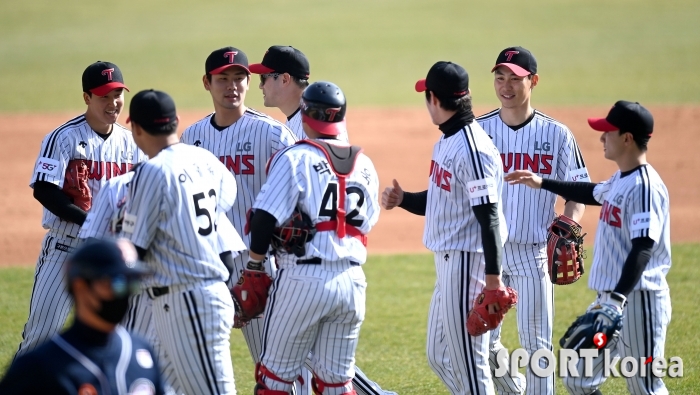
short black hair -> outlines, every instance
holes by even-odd
[[[634,141],[638,148],[641,152],[646,152],[648,148],[648,143],[650,139],[651,136],[646,136],[625,131],[621,130],[619,130],[619,134],[621,135],[625,133],[630,133],[632,136]]]
[[[467,111],[472,112],[472,103],[471,96],[468,94],[458,98],[442,98],[437,95],[433,92],[433,93],[440,103],[440,107],[448,111],[453,111],[462,112]],[[426,100],[430,100],[430,89],[425,91]]]
[[[304,89],[309,86],[309,82],[308,79],[295,77],[296,76],[291,76],[292,80],[299,88]]]
[[[172,134],[176,132],[178,127],[179,122],[176,118],[175,120],[166,124],[156,127],[152,126],[146,127],[139,124],[139,126],[143,129],[149,134],[155,136],[167,136]]]

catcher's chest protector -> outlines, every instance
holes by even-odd
[[[339,183],[338,204],[338,208],[336,221],[328,221],[335,222],[335,230],[339,237],[345,237],[346,233],[345,219],[346,217],[345,205],[346,187],[346,178],[353,171],[358,155],[362,152],[362,148],[358,146],[336,146],[320,140],[312,140],[307,139],[296,142],[296,144],[308,144],[319,148],[324,154],[328,160],[331,168],[334,173],[338,178]],[[323,222],[316,225],[318,230],[323,230]]]

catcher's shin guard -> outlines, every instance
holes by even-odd
[[[351,380],[347,381],[343,383],[326,383],[321,381],[315,374],[311,381],[311,386],[313,391],[315,395],[322,395],[325,388],[327,387],[332,388],[345,387],[349,386],[350,390],[343,393],[340,395],[357,395],[356,391],[352,387]]]
[[[274,374],[270,371],[260,362],[256,364],[256,370],[255,374],[256,386],[254,387],[253,394],[256,395],[288,395],[291,393],[289,391],[279,390],[274,390],[270,389],[265,382],[266,378],[270,380],[275,381],[282,383],[291,388],[294,382],[283,380]]]

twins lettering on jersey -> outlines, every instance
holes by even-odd
[[[510,152],[500,154],[503,164],[504,170],[506,173],[518,170],[529,170],[535,173],[548,175],[552,174],[552,161],[554,160],[554,156],[550,154],[542,154],[514,153]]]
[[[229,171],[237,175],[255,175],[255,167],[254,163],[255,157],[254,155],[227,155],[225,156],[219,156],[220,161],[224,164]]]
[[[429,175],[432,182],[438,187],[448,192],[451,192],[451,183],[452,173],[448,170],[442,167],[439,163],[434,160],[431,160],[430,174]],[[451,160],[449,160],[445,163],[447,168],[451,167]]]
[[[96,180],[100,180],[104,178],[108,180],[113,177],[125,174],[133,168],[134,164],[132,163],[123,163],[111,162],[95,161],[82,159],[70,160],[68,165],[72,165],[75,162],[83,162],[87,167],[89,172],[88,175],[88,179]]]
[[[603,203],[600,213],[600,220],[606,223],[611,226],[618,228],[621,228],[622,224],[622,212],[620,208],[605,200]]]

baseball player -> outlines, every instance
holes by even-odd
[[[404,192],[396,180],[382,194],[382,206],[388,210],[398,206],[412,213],[426,217],[423,241],[427,248],[434,252],[437,280],[430,307],[427,351],[429,364],[452,394],[494,394],[488,361],[489,331],[477,337],[466,332],[467,312],[482,291],[504,290],[500,275],[502,249],[507,230],[501,206],[501,195],[503,171],[498,151],[489,137],[474,120],[466,70],[455,63],[442,61],[434,64],[425,78],[416,82],[416,92],[425,92],[427,108],[434,124],[438,125],[443,135],[434,147],[430,170],[428,190],[416,193]]]
[[[113,63],[98,61],[85,68],[82,76],[83,98],[87,106],[86,113],[72,119],[47,135],[43,140],[30,183],[34,196],[43,206],[42,226],[48,230],[43,240],[41,252],[37,262],[28,318],[16,356],[20,356],[47,340],[62,328],[72,306],[71,299],[61,282],[56,280],[62,271],[66,257],[78,244],[78,232],[92,204],[92,198],[110,178],[128,172],[131,167],[145,158],[132,139],[131,132],[116,123],[124,104],[124,90],[127,90],[120,69]]]
[[[307,138],[303,129],[300,108],[300,103],[303,91],[309,84],[310,69],[308,59],[301,51],[291,46],[282,46],[277,45],[269,47],[260,63],[250,65],[250,72],[261,75],[259,87],[263,93],[265,107],[277,107],[284,113],[287,118],[286,124],[300,140]],[[347,130],[341,130],[337,138],[342,141],[349,142]]]
[[[249,237],[245,232],[247,214],[266,179],[266,164],[275,152],[294,143],[297,139],[287,127],[267,115],[246,107],[244,102],[248,90],[250,79],[247,56],[243,51],[233,47],[225,47],[212,52],[205,61],[205,74],[202,80],[205,88],[211,95],[215,111],[186,129],[181,137],[181,142],[203,148],[214,154],[226,167],[235,179],[238,187],[234,205],[226,214],[238,233],[242,236],[246,247],[249,245]],[[241,328],[245,339],[254,362],[258,362],[261,349],[262,320],[254,319]],[[234,260],[234,273],[240,273],[244,268],[248,258],[248,253],[244,252]],[[274,265],[268,265],[268,270],[274,274]],[[236,327],[240,327],[244,324],[237,320]],[[233,281],[237,279],[235,274]]]
[[[563,124],[532,108],[531,95],[539,80],[536,60],[530,51],[521,47],[510,47],[501,51],[492,70],[496,95],[502,107],[476,119],[478,123],[491,138],[499,151],[505,172],[522,169],[530,170],[544,178],[573,181],[589,181],[588,173],[578,146],[570,130]],[[520,344],[531,355],[538,349],[552,349],[553,308],[553,285],[548,276],[547,253],[547,237],[549,224],[555,216],[554,209],[556,195],[518,185],[504,185],[502,203],[508,229],[508,237],[504,246],[503,283],[517,290],[521,304],[517,311],[517,321]],[[527,394],[542,395],[554,393],[554,376],[538,377],[527,366]],[[521,373],[515,379],[508,374],[493,379],[499,394],[522,394],[526,386]],[[501,327],[491,334],[490,359],[492,374],[495,369],[498,351],[504,348],[500,340]],[[578,222],[584,211],[584,205],[569,200],[565,205],[563,215]],[[546,367],[546,362],[542,359],[539,364]]]
[[[617,101],[605,118],[592,118],[587,121],[593,129],[603,132],[600,139],[603,144],[605,158],[616,162],[619,169],[609,180],[599,183],[579,183],[544,178],[525,170],[514,171],[505,177],[509,183],[544,189],[574,201],[589,205],[602,205],[596,236],[593,260],[589,276],[589,287],[598,292],[598,296],[587,312],[596,315],[596,325],[608,326],[621,318],[622,328],[619,337],[608,342],[611,357],[633,357],[638,361],[650,356],[663,358],[666,332],[671,316],[671,302],[666,275],[671,265],[669,198],[667,189],[659,175],[646,159],[647,146],[653,131],[653,118],[650,112],[640,104],[627,101]],[[601,394],[599,388],[607,378],[603,376],[604,352],[600,352],[593,364],[594,377],[584,377],[583,358],[577,367],[580,377],[565,377],[563,382],[571,394]],[[651,373],[651,364],[640,364],[640,373],[626,380],[628,389],[632,394],[669,394],[662,380]]]
[[[268,107],[278,107],[287,117],[286,125],[300,140],[308,138],[303,128],[302,115],[300,104],[304,90],[309,84],[308,80],[310,73],[309,62],[305,55],[299,50],[290,46],[270,46],[259,64],[251,64],[249,68],[251,73],[260,74],[261,81],[259,87],[263,91],[264,105]],[[369,379],[359,367],[355,366],[355,375],[353,382],[355,389],[359,395],[368,395],[395,394],[392,392],[383,390],[377,383]],[[307,384],[311,378],[310,370],[305,369],[302,376],[305,382],[297,392],[298,395],[311,393],[311,389]],[[345,142],[349,141],[347,127],[339,128],[339,133],[336,139]]]
[[[44,344],[16,359],[0,383],[0,393],[7,395],[53,394],[63,395],[84,394],[165,394],[158,366],[158,361],[149,344],[142,338],[132,335],[118,324],[126,312],[128,298],[133,289],[138,289],[139,278],[144,271],[134,265],[137,255],[133,245],[124,239],[114,241],[92,239],[79,247],[68,259],[65,272],[60,275],[66,282],[61,281],[75,300],[75,320],[71,327],[64,332],[54,336]]]
[[[130,172],[111,179],[105,184],[95,198],[93,206],[79,232],[79,239],[112,237],[120,235],[124,219],[128,190],[134,175],[134,170],[139,167],[138,163]],[[152,312],[152,300],[148,293],[148,289],[142,288],[140,292],[131,296],[129,300],[129,308],[122,324],[128,330],[144,337],[153,347],[160,360],[165,384],[172,386],[174,392],[178,394],[183,393],[169,359],[160,353],[161,349],[159,340],[153,327]],[[220,213],[218,222],[217,233],[221,247],[220,257],[232,274],[233,268],[233,254],[238,254],[237,250],[244,250],[245,246],[228,219],[224,213]]]
[[[251,225],[250,259],[246,271],[260,272],[276,226],[283,226],[294,214],[305,219],[302,231],[316,233],[311,239],[298,240],[293,253],[288,249],[277,249],[277,257],[280,268],[264,312],[264,334],[261,361],[256,367],[256,394],[280,395],[289,393],[309,354],[313,350],[311,365],[313,374],[312,387],[316,394],[353,394],[354,356],[365,311],[365,296],[366,282],[361,266],[366,260],[366,235],[377,222],[379,215],[378,192],[378,177],[372,162],[360,149],[335,139],[345,127],[346,100],[342,92],[334,83],[316,81],[304,91],[301,105],[303,128],[311,140],[304,140],[278,153],[271,162],[267,181],[256,199]],[[239,282],[244,287],[251,282]]]
[[[234,308],[228,288],[225,283],[230,274],[219,255],[218,219],[220,213],[228,211],[233,205],[236,194],[236,181],[218,159],[203,149],[178,143],[177,132],[178,118],[173,100],[164,92],[150,90],[138,92],[130,103],[130,118],[134,139],[141,149],[151,158],[136,170],[129,192],[122,230],[131,240],[154,275],[144,282],[152,301],[153,326],[164,354],[174,368],[178,383],[186,394],[234,394],[235,390],[229,346],[230,329],[233,325]]]

